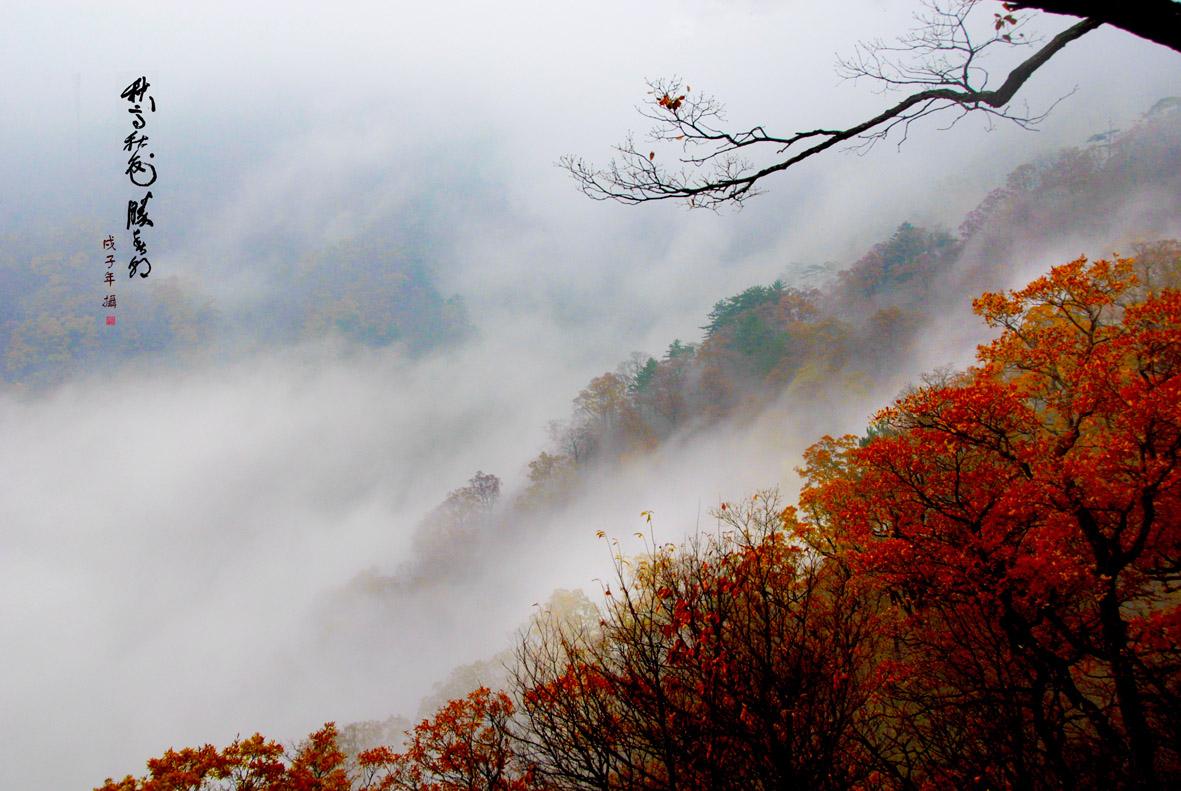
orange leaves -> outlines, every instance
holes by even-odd
[[[1065,264],[1053,267],[1048,274],[1037,278],[1025,287],[1009,294],[987,293],[973,301],[973,309],[991,326],[1004,326],[1014,330],[1013,321],[1018,318],[1033,319],[1037,309],[1043,305],[1065,318],[1096,314],[1100,308],[1113,304],[1117,297],[1126,292],[1137,283],[1132,259],[1098,260],[1089,264],[1085,256]]]
[[[670,94],[666,92],[658,99],[658,106],[662,107],[673,113],[680,109],[685,99],[685,95],[680,95],[674,98]]]
[[[352,785],[349,777],[344,768],[345,756],[337,744],[337,733],[334,723],[327,723],[322,729],[310,735],[298,751],[287,771],[286,788],[292,791],[351,791]]]
[[[1105,699],[1114,701],[1110,720],[1046,704],[1042,696],[1021,703],[1014,727],[1023,728],[1036,718],[1066,723],[1089,716],[1106,729],[1105,761],[1125,762],[1128,744],[1113,737],[1126,717],[1142,720],[1160,685],[1179,663],[1169,638],[1155,642],[1128,620],[1147,612],[1162,631],[1180,619],[1176,602],[1160,593],[1173,577],[1181,546],[1181,298],[1177,291],[1150,292],[1139,284],[1129,259],[1089,262],[1081,257],[1008,294],[984,294],[973,307],[1000,335],[977,352],[981,365],[954,379],[917,389],[875,417],[881,427],[864,443],[825,437],[806,453],[801,507],[804,518],[793,533],[881,590],[907,614],[906,638],[923,670],[888,699],[920,700],[925,679],[933,677],[932,701],[954,688],[956,697],[999,717],[1017,690],[1051,665],[1070,669],[1049,684],[1060,700]],[[1088,765],[1101,738],[1092,734],[1083,739],[1079,760]],[[961,745],[947,753],[948,763],[968,764]],[[988,718],[947,727],[987,730]],[[1127,671],[1123,656],[1134,656],[1140,670]],[[1005,766],[983,757],[979,767]]]
[[[843,605],[842,581],[805,557],[784,531],[786,510],[773,495],[762,493],[745,501],[728,503],[715,514],[723,526],[717,534],[687,543],[661,556],[646,575],[621,575],[600,633],[592,640],[537,651],[529,676],[537,680],[522,695],[531,722],[541,725],[539,738],[564,757],[549,771],[564,777],[566,756],[557,745],[574,745],[574,751],[598,757],[597,771],[607,771],[608,787],[668,787],[674,776],[678,787],[716,787],[716,778],[725,778],[729,787],[756,787],[784,770],[776,764],[789,754],[800,784],[821,788],[830,776],[850,771],[842,762],[857,760],[844,707],[858,707],[865,673],[857,668],[851,648],[876,639],[868,625],[873,612]],[[833,740],[843,748],[837,757],[818,745],[821,740]],[[872,648],[857,656],[874,656]]]
[[[506,694],[481,687],[461,699],[449,701],[431,719],[423,720],[408,736],[412,737],[405,752],[397,753],[385,747],[360,753],[358,760],[367,778],[359,791],[384,791],[407,788],[426,789],[481,788],[491,791],[520,791],[532,787],[531,771],[521,767],[513,751],[508,725],[515,708]]]
[[[149,776],[138,780],[130,776],[117,783],[109,779],[97,791],[220,791],[226,789],[257,791],[351,791],[351,782],[344,768],[345,757],[336,744],[337,732],[332,722],[310,736],[289,759],[283,746],[256,733],[245,739],[237,739],[220,751],[208,744],[199,748],[169,749],[160,757],[147,761]]]

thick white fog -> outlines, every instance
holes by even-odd
[[[665,0],[654,3],[102,3],[25,4],[5,12],[0,165],[0,236],[32,237],[77,221],[122,228],[122,86],[142,73],[152,81],[159,108],[151,124],[160,168],[153,213],[154,276],[182,275],[228,314],[282,291],[290,265],[335,243],[375,236],[417,251],[443,294],[461,296],[474,329],[468,341],[415,357],[399,345],[364,349],[332,337],[279,346],[259,343],[248,326],[235,328],[233,355],[187,361],[148,358],[46,387],[0,391],[0,743],[0,788],[87,788],[132,772],[169,746],[227,742],[240,732],[293,741],[323,723],[415,715],[420,699],[455,666],[496,654],[553,588],[595,587],[611,566],[596,529],[625,537],[640,527],[639,510],[654,509],[661,534],[675,539],[721,502],[773,485],[794,496],[800,452],[824,432],[862,431],[866,417],[926,369],[969,362],[981,331],[965,319],[972,293],[948,294],[946,320],[926,333],[912,363],[887,380],[850,385],[844,401],[819,408],[782,404],[751,424],[708,432],[595,478],[543,533],[482,558],[480,567],[398,598],[355,595],[357,576],[391,574],[405,561],[419,520],[478,469],[501,476],[510,495],[581,387],[637,350],[659,355],[675,337],[695,342],[715,300],[821,262],[845,267],[904,220],[951,227],[1019,162],[1134,120],[1159,97],[1175,92],[1177,55],[1105,29],[1068,48],[1028,85],[1028,102],[1038,108],[1078,87],[1036,133],[966,121],[949,132],[918,128],[905,146],[829,155],[780,177],[742,211],[715,214],[671,204],[628,207],[587,201],[554,162],[572,152],[603,163],[629,128],[643,134],[644,79],[674,74],[725,100],[733,123],[791,129],[853,122],[886,102],[868,86],[838,82],[831,63],[857,40],[902,32],[913,2],[804,2]],[[1082,239],[1031,251],[1009,285],[1086,251],[1107,241]]]

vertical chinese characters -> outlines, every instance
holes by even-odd
[[[116,316],[114,310],[117,306],[116,295],[114,291],[114,275],[111,271],[115,263],[116,241],[114,235],[108,235],[102,242],[102,248],[105,254],[106,272],[104,276],[104,280],[109,292],[103,299],[102,306],[109,311],[106,316],[106,326],[114,326],[116,322]]]
[[[149,189],[157,180],[157,171],[153,161],[155,154],[147,150],[149,138],[145,133],[147,126],[146,113],[154,113],[156,109],[155,97],[147,94],[150,84],[145,76],[141,76],[121,91],[120,97],[132,105],[127,111],[132,117],[132,131],[124,140],[124,151],[130,153],[125,174],[134,186],[145,190],[139,200],[128,200],[125,229],[132,232],[132,254],[128,264],[128,277],[133,278],[137,273],[142,278],[148,277],[152,269],[144,233],[145,227],[155,227],[148,213],[148,203],[153,197],[153,192]]]

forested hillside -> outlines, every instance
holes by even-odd
[[[674,340],[660,357],[637,355],[590,381],[574,400],[570,418],[553,426],[554,444],[530,464],[530,485],[522,499],[552,500],[576,481],[573,471],[599,458],[619,458],[644,452],[677,433],[703,429],[721,420],[750,418],[774,403],[795,407],[816,402],[902,367],[921,331],[951,307],[960,288],[1001,287],[1030,265],[1013,257],[1013,249],[1041,249],[1052,245],[1101,245],[1162,265],[1177,259],[1181,245],[1160,236],[1174,229],[1181,206],[1181,114],[1169,103],[1111,142],[1063,151],[1040,162],[1020,165],[967,216],[956,233],[904,224],[822,288],[796,288],[779,279],[718,301],[704,321],[702,339]],[[1118,217],[1109,207],[1124,207]]]
[[[542,531],[562,531],[550,518],[600,469],[638,463],[667,443],[783,410],[813,406],[903,367],[916,342],[961,296],[962,283],[1007,284],[1032,265],[1012,252],[1095,240],[1128,256],[1061,263],[1019,288],[989,287],[971,305],[992,334],[970,369],[929,373],[870,419],[860,436],[818,437],[799,463],[804,485],[797,506],[768,491],[714,508],[715,528],[669,543],[646,512],[643,553],[629,557],[613,549],[615,567],[597,602],[564,590],[536,610],[514,645],[491,660],[457,669],[424,706],[421,723],[395,740],[377,724],[349,727],[347,745],[331,723],[291,752],[260,736],[161,756],[142,779],[109,780],[103,789],[213,788],[220,778],[255,778],[274,787],[355,789],[448,788],[1164,788],[1181,782],[1181,639],[1176,596],[1181,540],[1181,243],[1171,240],[1181,203],[1181,116],[1167,103],[1123,135],[1017,168],[953,232],[905,223],[829,282],[807,289],[779,279],[719,300],[703,320],[701,338],[673,340],[660,356],[639,354],[594,378],[573,398],[571,415],[551,425],[552,444],[529,462],[527,486],[507,493],[496,475],[481,470],[421,520],[409,558],[388,573],[367,573],[341,594],[396,602],[459,581],[494,544],[522,546]],[[322,317],[372,340],[396,337],[355,318],[361,298],[341,296]]]
[[[277,286],[260,300],[219,304],[208,284],[182,275],[161,275],[117,289],[117,311],[135,318],[112,327],[103,326],[101,229],[80,227],[49,238],[11,235],[0,241],[0,386],[42,387],[84,375],[110,374],[123,366],[144,360],[177,365],[199,359],[232,360],[253,347],[276,348],[335,334],[348,343],[376,347],[399,343],[414,354],[461,340],[471,329],[460,297],[444,298],[434,285],[428,268],[416,256],[371,243],[341,243],[299,258],[277,276]],[[47,249],[60,251],[52,256],[35,251]]]
[[[822,438],[805,454],[800,506],[784,506],[772,492],[717,507],[718,529],[676,545],[651,540],[641,557],[619,556],[597,611],[542,609],[507,661],[507,693],[481,687],[443,706],[408,733],[406,743],[345,755],[331,722],[287,757],[281,745],[256,736],[225,747],[169,752],[149,764],[149,776],[106,782],[108,791],[186,787],[233,776],[295,787],[383,789],[407,788],[766,787],[863,788],[1068,786],[1076,788],[1164,787],[1181,781],[1176,583],[1181,540],[1181,296],[1181,261],[1078,260],[1012,292],[982,294],[974,309],[997,332],[974,368],[925,383],[877,414],[869,437]],[[494,478],[481,474],[447,501],[448,517],[478,515],[496,495]]]

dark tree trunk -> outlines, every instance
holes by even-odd
[[[1041,10],[1049,13],[1091,18],[1121,29],[1174,50],[1181,52],[1181,4],[1172,0],[1035,0],[1031,2],[1018,2],[1010,4],[1019,9]]]

